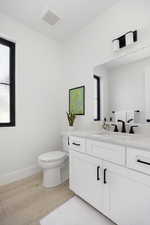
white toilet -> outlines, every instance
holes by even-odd
[[[68,179],[69,175],[69,160],[68,153],[65,148],[63,151],[51,151],[43,154],[38,157],[38,162],[39,166],[43,169],[43,186],[48,188],[57,186],[58,185],[64,182]]]

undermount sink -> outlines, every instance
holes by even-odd
[[[123,142],[143,142],[147,143],[145,142],[149,141],[149,138],[142,135],[134,134],[124,133],[118,132],[104,131],[105,130],[98,132],[92,135],[94,137],[111,140],[113,141],[114,139],[114,141]]]
[[[96,133],[92,135],[92,136],[104,138],[109,139],[117,139],[118,141],[120,140],[124,140],[124,141],[129,139],[133,139],[138,138],[133,136],[135,135],[131,134],[125,133],[116,132],[106,131],[102,131],[97,133]]]
[[[104,136],[102,135],[107,136],[112,137],[110,136],[115,137],[128,137],[133,136],[133,135],[126,133],[116,132],[106,131],[102,131],[94,134],[92,135],[96,136],[94,135],[99,136]]]

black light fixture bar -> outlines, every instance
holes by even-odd
[[[133,31],[129,31],[123,35],[117,38],[112,40],[113,43],[115,40],[119,40],[119,48],[127,47],[126,46],[126,35],[129,33],[133,33],[133,42],[137,42],[138,38],[137,34],[137,30]]]

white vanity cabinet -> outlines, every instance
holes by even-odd
[[[150,152],[148,151],[144,151],[139,149],[131,148],[127,148],[127,167],[144,173],[150,175]]]
[[[127,167],[129,163],[127,162],[129,161],[127,152],[133,149],[127,149],[124,147],[113,144],[111,149],[111,145],[103,142],[98,143],[90,140],[85,140],[85,146],[84,153],[70,148],[70,189],[74,191],[78,195],[89,203],[113,221],[119,225],[150,225],[150,175],[135,171],[134,167],[133,169]],[[108,155],[109,151],[111,155],[115,154],[110,159]],[[136,154],[140,155],[144,153],[139,154],[139,150]],[[133,152],[135,156],[135,148]],[[98,145],[99,147],[99,153],[98,150]]]
[[[83,138],[71,136],[69,138],[69,145],[70,149],[81,152],[85,152],[85,139]]]
[[[124,146],[116,145],[108,143],[96,141],[88,140],[86,140],[86,152],[90,155],[97,157],[101,159],[104,159],[108,161],[116,163],[120,165],[125,165],[125,148]]]
[[[150,211],[150,177],[147,176],[113,164],[112,163],[104,162],[102,167],[107,169],[106,174],[106,183],[104,189],[104,201],[108,200],[104,203],[108,204],[106,206],[107,212],[106,210],[106,215],[119,225],[150,225],[150,219],[149,215]]]
[[[70,151],[70,189],[72,190],[78,195],[84,199],[100,211],[103,210],[103,202],[104,198],[103,194],[102,175],[102,161],[93,157],[74,151]]]

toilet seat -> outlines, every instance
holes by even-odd
[[[52,152],[48,152],[43,154],[38,157],[38,159],[42,162],[53,162],[58,160],[62,160],[62,159],[66,158],[66,153],[61,151],[50,151]]]

